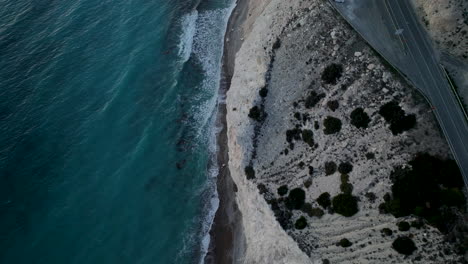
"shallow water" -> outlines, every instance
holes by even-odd
[[[230,0],[205,1],[119,0],[34,1],[30,0],[8,0],[0,2],[0,263],[191,263],[199,261],[207,247],[207,234],[217,202],[215,191],[215,169],[210,162],[215,148],[214,142],[216,105],[223,35],[231,4]]]

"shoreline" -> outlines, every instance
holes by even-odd
[[[218,113],[216,119],[216,124],[220,126],[221,130],[217,135],[216,143],[218,147],[216,155],[219,171],[216,185],[219,199],[219,205],[209,233],[210,237],[210,242],[207,254],[204,259],[204,263],[211,264],[233,263],[243,248],[242,243],[243,235],[242,218],[236,202],[236,194],[237,188],[231,176],[228,164],[229,160],[227,136],[227,125],[226,116],[227,110],[225,101],[219,99],[225,98],[226,94],[230,87],[235,64],[235,56],[242,43],[241,37],[243,32],[234,29],[239,29],[244,19],[248,5],[246,0],[237,0],[236,5],[229,17],[224,38],[220,87],[218,93]]]

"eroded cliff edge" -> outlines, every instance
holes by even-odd
[[[416,157],[433,158],[447,168],[451,167],[449,149],[438,127],[431,111],[421,96],[394,74],[330,7],[326,1],[316,0],[292,2],[272,0],[249,2],[250,11],[243,26],[243,44],[236,56],[234,73],[226,101],[230,171],[237,188],[237,201],[241,214],[246,244],[245,255],[237,260],[242,263],[345,263],[434,263],[463,261],[463,256],[442,232],[424,218],[412,213],[398,218],[394,217],[397,195],[392,189],[397,172],[417,166]],[[399,237],[411,240],[415,248],[408,255],[397,252],[393,245]],[[452,219],[464,222],[463,204],[453,209],[460,214]],[[451,238],[458,241],[466,235],[461,230]],[[336,197],[346,198],[344,209],[336,202]],[[388,115],[382,108],[398,113]],[[325,192],[329,194],[329,206],[324,197]],[[456,170],[446,177],[456,178]],[[422,211],[432,206],[425,204]]]

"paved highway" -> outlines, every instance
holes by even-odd
[[[418,87],[435,108],[434,112],[445,135],[462,173],[466,185],[468,186],[468,126],[466,117],[459,104],[439,64],[431,43],[427,38],[427,34],[421,27],[408,0],[383,0],[379,2],[383,11],[388,13],[392,20],[394,31],[398,29],[403,29],[403,33],[399,36],[402,46],[402,52],[409,57],[420,76],[417,82],[423,84],[422,87]]]

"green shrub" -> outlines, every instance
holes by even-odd
[[[265,87],[264,86],[261,90],[260,88],[259,95],[264,98],[265,97],[268,95],[268,89]]]
[[[453,167],[453,163],[449,161],[440,159],[426,154],[418,154],[414,159],[409,162],[409,168],[396,167],[391,174],[391,178],[393,182],[392,189],[392,196],[386,194],[386,201],[382,206],[383,211],[390,213],[397,217],[407,216],[413,214],[425,218],[430,224],[436,226],[441,232],[446,232],[451,229],[450,225],[454,222],[451,214],[445,212],[441,209],[452,206],[458,207],[462,211],[465,207],[465,199],[464,194],[459,190],[464,187],[463,179],[458,169]]]
[[[338,171],[343,174],[348,174],[352,171],[353,167],[353,165],[352,165],[348,162],[342,162],[338,167]]]
[[[327,106],[328,106],[330,110],[334,111],[338,109],[339,107],[339,102],[336,100],[332,100],[327,102]]]
[[[307,225],[307,221],[305,217],[303,216],[301,216],[297,221],[296,219],[295,225],[294,225],[296,229],[300,230],[304,229]]]
[[[302,137],[303,141],[309,145],[311,147],[313,147],[314,143],[313,132],[311,130],[305,129],[303,130],[302,131]]]
[[[328,162],[325,162],[325,174],[327,175],[331,175],[335,173],[337,169],[337,164],[332,161]]]
[[[368,115],[364,110],[363,108],[357,108],[351,112],[350,116],[351,120],[351,124],[358,128],[367,128],[371,120],[370,119]]]
[[[383,228],[381,231],[381,233],[385,236],[390,236],[394,233],[393,232],[391,229],[387,228]]]
[[[300,188],[296,188],[290,191],[288,196],[286,199],[285,204],[287,208],[291,210],[294,209],[298,210],[299,209],[304,205],[305,201],[305,191]]]
[[[351,243],[348,239],[344,238],[340,240],[337,244],[337,246],[342,246],[340,247],[346,248],[352,246],[352,241]]]
[[[346,194],[351,194],[353,190],[353,185],[347,182],[345,182],[340,184],[340,188],[341,192],[345,193]]]
[[[411,227],[413,227],[419,229],[423,227],[424,225],[424,221],[423,221],[420,219],[416,220],[415,220],[411,222]]]
[[[403,236],[402,237],[398,237],[392,244],[393,249],[394,249],[399,253],[405,255],[411,255],[417,248],[414,243],[409,237]]]
[[[286,138],[287,142],[291,143],[294,140],[300,140],[301,138],[302,130],[298,128],[294,128],[286,131]]]
[[[397,226],[398,226],[399,231],[408,231],[410,229],[410,225],[409,223],[405,221],[400,221],[402,222],[398,222]]]
[[[315,208],[309,203],[305,203],[301,209],[304,213],[306,213],[311,217],[316,217],[320,218],[324,215],[324,211],[323,210],[319,208]]]
[[[396,101],[392,101],[387,103],[380,108],[379,114],[383,116],[386,122],[390,124],[390,129],[393,135],[397,135],[414,127],[416,123],[416,118],[414,114],[408,115],[405,114],[404,110],[400,107]]]
[[[268,192],[268,190],[266,186],[263,184],[261,183],[257,185],[257,187],[259,191],[260,194],[264,194]]]
[[[348,217],[352,216],[358,212],[357,198],[347,193],[341,193],[343,194],[339,194],[332,199],[333,208],[335,212],[344,216]]]
[[[305,107],[308,109],[316,106],[317,103],[326,96],[324,93],[317,94],[315,91],[312,91],[307,97],[305,101]]]
[[[251,108],[248,115],[250,118],[256,121],[263,121],[265,119],[266,115],[263,110],[258,107],[259,106],[255,106]]]
[[[326,117],[323,123],[324,125],[324,134],[332,134],[337,133],[341,130],[342,124],[341,120],[337,118],[331,116],[327,116],[329,117]]]
[[[252,166],[248,165],[250,166],[246,166],[244,170],[245,173],[247,178],[247,179],[251,180],[249,179],[254,179],[255,177],[255,172]]]
[[[368,200],[372,203],[374,203],[377,198],[378,197],[374,194],[376,193],[371,192],[367,192],[365,195]]]
[[[333,63],[326,67],[322,73],[321,78],[325,83],[330,84],[336,84],[337,80],[342,76],[343,69],[342,65],[341,65]]]
[[[281,40],[278,38],[277,38],[272,47],[273,50],[276,50],[280,48],[281,46]]]
[[[285,195],[286,193],[287,195],[288,189],[287,185],[283,185],[281,186],[277,189],[277,193],[281,196]]]
[[[308,188],[312,185],[312,179],[309,179],[305,181],[304,184],[305,187]]]
[[[324,192],[326,193],[323,193],[316,199],[317,203],[325,209],[326,209],[331,206],[330,194],[328,192]]]

